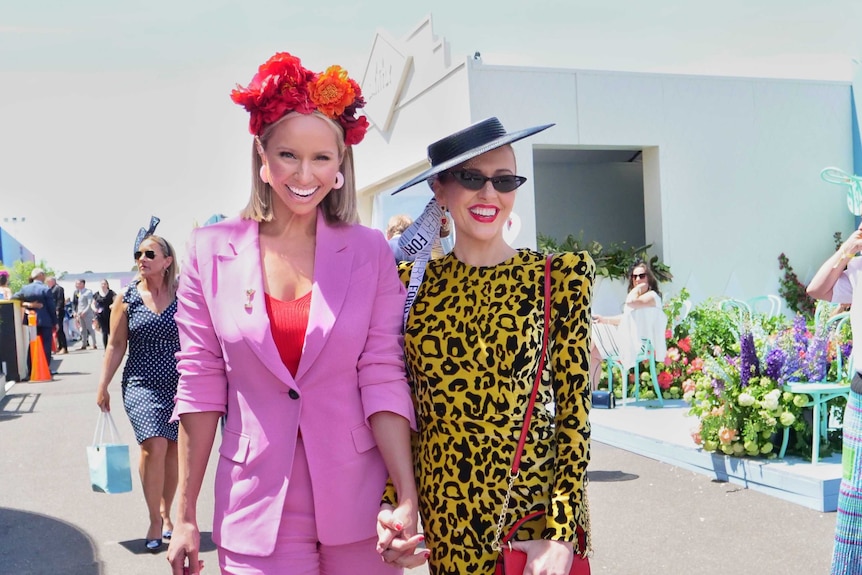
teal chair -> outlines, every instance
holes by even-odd
[[[639,400],[640,380],[640,370],[641,362],[647,361],[652,384],[659,403],[662,407],[664,406],[663,399],[660,387],[658,383],[655,356],[655,349],[651,340],[644,337],[641,341],[642,345],[636,357],[636,362],[634,366],[634,397],[635,401]],[[621,403],[624,408],[626,405],[625,399],[628,395],[628,370],[625,370],[618,356],[611,356],[606,358],[608,379],[608,389],[611,394],[613,393],[613,366],[619,367],[622,375],[622,398]]]
[[[779,296],[772,294],[757,296],[750,299],[745,302],[751,313],[760,313],[770,318],[778,316],[782,313],[783,302]]]
[[[658,403],[663,407],[664,403],[657,377],[657,356],[661,356],[658,361],[663,361],[666,349],[664,337],[667,321],[664,311],[660,308],[640,308],[631,312],[631,319],[635,324],[634,328],[640,342],[640,346],[634,358],[634,396],[635,401],[639,400],[640,382],[640,369],[642,361],[648,362],[648,367],[653,388],[656,394]],[[615,354],[606,359],[609,392],[613,394],[613,367],[619,367],[622,377],[622,406],[625,407],[628,394],[628,375],[629,369],[624,368],[621,358]],[[661,337],[660,345],[661,351],[657,351],[657,346],[653,341],[653,337]]]
[[[815,330],[829,318],[836,314],[841,306],[841,304],[829,302],[824,300],[818,300],[815,306],[814,321]]]
[[[752,313],[752,309],[748,303],[742,300],[731,298],[723,299],[719,304],[719,308],[730,315],[736,318],[738,325],[742,325],[742,322],[751,318]]]
[[[835,345],[837,374],[834,381],[800,382],[788,382],[784,384],[784,390],[797,394],[805,394],[811,397],[804,407],[813,407],[813,417],[812,422],[813,430],[811,460],[813,464],[818,462],[819,457],[821,437],[826,437],[828,430],[829,411],[828,403],[834,399],[849,396],[850,382],[854,372],[852,364],[852,357],[844,359],[840,345]],[[849,320],[849,312],[843,312],[826,319],[823,328],[831,339],[837,340],[842,329]],[[783,458],[786,452],[789,436],[789,428],[785,428],[779,457]]]

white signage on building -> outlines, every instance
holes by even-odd
[[[391,120],[396,107],[407,75],[412,65],[412,56],[404,54],[397,41],[391,39],[384,32],[378,32],[375,37],[367,66],[361,84],[362,91],[366,104],[363,110],[368,119],[382,132],[388,131]]]

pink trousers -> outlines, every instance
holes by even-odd
[[[385,564],[376,550],[376,537],[346,545],[329,546],[321,544],[317,538],[312,486],[303,444],[301,437],[297,442],[290,484],[287,493],[275,549],[272,555],[265,557],[252,556],[235,553],[219,548],[219,559],[221,572],[226,575],[401,575],[403,570]]]

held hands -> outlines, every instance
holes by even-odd
[[[531,540],[527,541],[511,541],[511,548],[527,553],[527,560],[525,573],[556,575],[557,574],[563,575],[569,573],[573,559],[573,547],[571,542],[551,540]]]
[[[173,575],[197,575],[203,570],[204,562],[198,559],[200,544],[200,534],[196,522],[181,522],[174,523],[174,527],[167,554],[167,559],[171,566]],[[191,568],[194,564],[197,568]]]
[[[414,522],[408,527],[401,517],[411,513],[403,508],[413,506],[402,504],[396,509],[389,505],[383,504],[378,515],[378,540],[377,551],[385,563],[400,568],[414,568],[425,563],[430,555],[429,551],[424,549],[417,551],[417,547],[424,539],[423,535],[417,534]]]

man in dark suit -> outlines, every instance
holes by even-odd
[[[17,293],[13,294],[12,299],[22,300],[22,306],[30,313],[36,312],[37,322],[36,330],[38,336],[41,337],[49,368],[51,363],[51,347],[53,331],[58,322],[57,317],[57,307],[50,289],[44,282],[46,274],[42,268],[35,267],[30,274],[31,283],[24,285]],[[28,355],[28,365],[30,360]]]
[[[58,345],[58,355],[67,354],[68,352],[66,335],[64,328],[65,306],[65,292],[63,287],[57,283],[54,276],[47,276],[45,283],[50,289],[56,305],[56,311],[58,323],[56,332]]]

